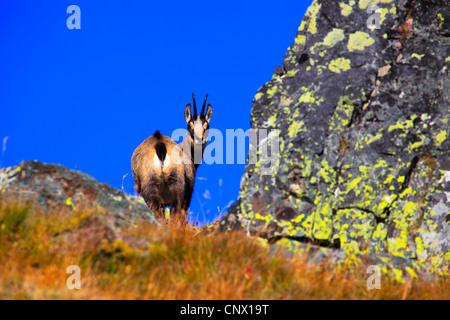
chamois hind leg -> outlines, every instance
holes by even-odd
[[[164,221],[165,217],[164,213],[165,209],[159,202],[157,198],[151,198],[148,200],[146,200],[146,203],[150,210],[153,211],[156,217],[159,221]]]
[[[170,212],[171,218],[173,218],[183,226],[186,224],[186,217],[183,213],[183,194],[181,190],[180,191],[180,186],[173,184],[174,185],[170,186],[170,191],[172,195],[173,203]]]
[[[185,225],[187,224],[187,220],[188,208],[190,207],[186,206],[185,205],[184,201],[183,204],[180,209],[179,213],[179,217],[180,221],[183,225]]]
[[[192,199],[186,199],[186,197],[183,197],[182,200],[179,212],[179,219],[184,225],[187,224],[187,217],[188,211],[190,204],[190,200]]]
[[[151,179],[148,184],[144,185],[140,190],[140,194],[141,194],[150,210],[153,211],[156,217],[160,221],[164,221],[165,217],[164,213],[165,209],[164,205],[161,204],[161,199],[159,189],[159,180],[155,179]]]
[[[177,204],[172,206],[170,211],[171,219],[174,219],[174,221],[182,226],[183,226],[186,224],[186,220],[184,215],[183,217],[183,211],[181,206]]]
[[[182,206],[180,206],[180,208],[178,212],[178,218],[180,222],[181,225],[184,226],[187,224],[187,215],[188,211]]]

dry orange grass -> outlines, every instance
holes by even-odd
[[[171,224],[160,227],[141,221],[128,223],[123,226],[116,226],[113,219],[106,214],[87,209],[61,213],[43,213],[15,205],[8,205],[0,203],[0,299],[450,299],[449,278],[441,278],[431,281],[410,279],[405,286],[383,276],[380,290],[369,290],[366,285],[366,275],[363,267],[337,270],[331,265],[313,265],[306,263],[307,256],[287,257],[281,253],[273,254],[259,241],[239,233],[220,234],[191,227],[184,230]],[[79,265],[81,272],[81,290],[69,290],[66,285],[67,277],[66,270],[69,265]]]

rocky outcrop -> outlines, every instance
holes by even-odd
[[[443,0],[370,0],[348,1],[314,0],[303,19],[294,42],[285,55],[283,66],[276,68],[272,80],[259,89],[253,101],[251,126],[257,130],[266,128],[279,130],[280,152],[279,162],[270,175],[263,175],[261,169],[268,164],[263,160],[247,165],[241,184],[239,199],[220,222],[222,230],[244,229],[272,240],[287,238],[291,242],[310,242],[348,252],[377,254],[381,256],[393,256],[412,261],[431,271],[447,272],[450,258],[450,111],[450,2]],[[379,6],[376,13],[367,10],[372,5]]]
[[[24,161],[18,166],[11,167],[0,170],[0,197],[6,201],[18,203],[28,203],[32,206],[41,210],[45,213],[48,210],[70,210],[77,208],[97,209],[118,218],[119,221],[126,222],[133,218],[140,217],[148,221],[157,223],[153,213],[148,208],[142,198],[131,196],[104,183],[99,182],[85,173],[68,169],[60,165],[52,164],[44,164],[38,161]]]

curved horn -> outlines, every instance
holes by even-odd
[[[201,111],[201,115],[202,119],[204,117],[204,113],[207,100],[208,96],[208,94],[206,94],[205,98]]]
[[[196,102],[195,98],[194,93],[192,93],[193,101],[194,114],[193,117],[194,121],[197,117],[197,113]]]

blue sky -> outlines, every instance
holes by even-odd
[[[132,194],[134,184],[131,172],[131,156],[135,148],[157,129],[169,137],[174,129],[186,127],[183,114],[186,104],[191,102],[191,93],[195,92],[199,105],[207,92],[213,108],[211,127],[221,130],[241,128],[247,130],[250,126],[250,113],[253,98],[258,88],[271,79],[274,68],[282,63],[286,49],[293,43],[299,23],[311,1],[152,1],[0,1],[0,142],[7,136],[6,149],[0,156],[1,167],[16,165],[25,160],[39,160],[43,162],[61,164],[71,169],[79,170],[115,187]],[[203,223],[213,220],[228,203],[237,199],[241,177],[246,166],[242,164],[202,165],[197,170],[197,179],[190,209],[193,213],[190,219]],[[69,30],[65,24],[69,16],[66,12],[69,5],[78,5],[81,10],[81,30]]]

